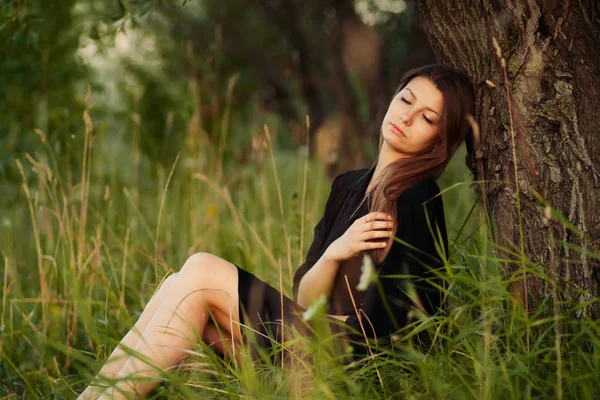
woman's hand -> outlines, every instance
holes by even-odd
[[[328,258],[340,262],[351,258],[366,250],[381,249],[385,247],[392,233],[391,229],[393,225],[392,217],[388,214],[381,212],[372,212],[354,221],[344,234],[330,244],[324,254]]]

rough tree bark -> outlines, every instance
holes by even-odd
[[[569,298],[582,302],[598,298],[600,275],[597,260],[560,244],[552,244],[549,228],[556,239],[586,247],[597,254],[600,235],[600,146],[597,140],[600,102],[600,2],[593,0],[484,0],[480,1],[462,0],[445,1],[427,0],[417,2],[419,14],[438,60],[461,68],[468,73],[475,85],[477,99],[476,118],[480,125],[484,175],[477,179],[503,180],[506,184],[490,184],[486,186],[487,205],[496,222],[499,245],[518,249],[520,245],[511,135],[511,121],[514,131],[525,254],[529,259],[547,267],[551,276],[554,271]],[[555,223],[545,224],[541,204],[534,195],[536,191],[573,223],[584,235],[584,239]],[[526,285],[528,289],[529,308],[535,307],[538,299],[551,293],[551,283],[537,279],[528,279]],[[600,317],[599,302],[591,301],[592,305],[582,308],[579,317]],[[506,64],[506,77],[493,42],[495,37]],[[518,295],[523,295],[522,284],[513,288]],[[511,267],[513,272],[520,267],[515,262]]]

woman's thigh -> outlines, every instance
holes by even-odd
[[[198,297],[200,301],[205,301],[209,308],[210,313],[214,321],[223,332],[241,342],[241,336],[239,326],[240,319],[239,314],[238,273],[235,265],[217,256],[207,253],[197,253],[190,257],[183,266],[177,275],[177,289],[191,293],[203,293]]]

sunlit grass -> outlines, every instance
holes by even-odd
[[[312,240],[312,228],[321,216],[330,185],[321,168],[306,159],[305,152],[278,150],[272,136],[262,136],[264,154],[245,164],[224,160],[223,151],[192,153],[185,149],[169,168],[154,167],[133,144],[123,142],[117,147],[95,134],[91,119],[87,120],[86,147],[80,149],[84,167],[77,176],[61,168],[53,149],[40,139],[39,151],[18,162],[22,169],[35,171],[35,179],[23,182],[21,204],[2,217],[2,288],[0,394],[36,398],[70,398],[82,390],[91,380],[123,335],[130,329],[159,283],[172,271],[177,271],[189,255],[199,251],[211,252],[245,268],[290,296],[291,279]],[[459,153],[440,182],[444,198],[451,248],[444,268],[445,292],[449,306],[446,314],[418,318],[394,336],[390,346],[372,346],[369,357],[349,364],[343,362],[347,349],[334,349],[335,340],[317,331],[313,341],[300,336],[275,348],[274,359],[280,359],[283,346],[291,355],[287,362],[273,364],[265,353],[263,363],[255,363],[243,352],[241,366],[218,355],[202,342],[179,369],[164,373],[167,380],[153,395],[162,398],[188,397],[239,398],[482,398],[568,398],[595,399],[600,391],[600,323],[573,317],[578,305],[563,301],[560,315],[553,315],[552,299],[548,297],[532,315],[526,315],[521,304],[510,295],[510,283],[526,275],[552,282],[547,266],[537,264],[511,249],[523,262],[523,269],[505,277],[491,229],[485,226]]]

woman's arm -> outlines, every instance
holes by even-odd
[[[338,315],[326,314],[330,317],[332,317],[338,319],[342,321],[344,321],[350,316],[348,315]]]
[[[299,297],[304,296],[300,290],[300,284],[306,274],[320,261],[321,255],[321,250],[325,243],[326,237],[329,232],[331,226],[331,222],[336,216],[336,209],[337,197],[339,197],[339,188],[344,174],[337,176],[333,181],[329,196],[325,208],[324,213],[321,219],[314,228],[313,240],[310,246],[304,263],[297,269],[293,279],[293,284],[292,291],[294,300],[297,302]],[[299,304],[306,308],[302,303]],[[303,291],[305,287],[303,284]]]
[[[368,289],[361,316],[368,337],[381,337],[394,332],[408,323],[408,313],[414,307],[422,306],[427,313],[434,314],[441,302],[441,293],[434,283],[437,279],[430,269],[439,269],[443,264],[438,254],[439,239],[437,232],[441,234],[443,251],[447,251],[447,238],[441,197],[428,202],[424,207],[422,203],[432,198],[436,193],[436,190],[416,187],[400,196],[398,204],[398,229],[395,235],[418,251],[395,241],[387,257],[378,270],[379,284],[371,284]],[[352,315],[345,322],[357,331],[362,332],[357,315]],[[431,224],[434,235],[430,232],[428,224]]]
[[[334,260],[328,256],[327,252],[324,252],[320,259],[309,269],[299,283],[296,302],[302,307],[307,308],[323,294],[329,298],[333,284],[340,262]]]
[[[392,233],[391,229],[393,225],[391,216],[382,212],[373,212],[354,221],[344,234],[331,243],[317,262],[304,276],[300,282],[297,301],[300,305],[306,308],[323,294],[329,299],[334,285],[334,281],[341,263],[366,251],[374,249],[379,249],[386,245],[388,239]]]
[[[370,250],[384,246],[391,233],[390,229],[392,225],[391,216],[384,213],[373,212],[354,222],[343,235],[339,237],[323,251],[327,236],[339,212],[338,204],[340,200],[343,186],[343,177],[347,174],[342,174],[335,179],[332,185],[332,189],[326,205],[324,215],[315,228],[313,241],[309,249],[306,260],[298,269],[294,275],[292,291],[295,301],[305,309],[323,294],[329,299],[339,267],[342,262],[366,250]]]

